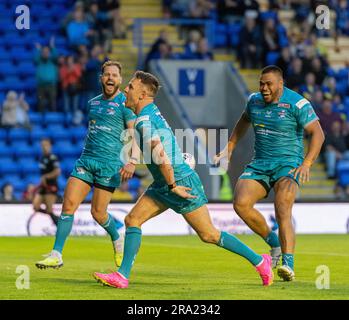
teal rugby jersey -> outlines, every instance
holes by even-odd
[[[139,135],[140,150],[141,149],[148,168],[156,182],[162,183],[166,183],[158,165],[154,163],[150,155],[150,148],[146,146],[150,139],[151,140],[160,139],[165,151],[169,158],[174,171],[175,180],[178,181],[188,176],[193,173],[193,170],[184,162],[181,149],[179,147],[174,134],[167,122],[161,114],[158,108],[155,104],[152,103],[143,108],[143,109],[138,116],[135,123],[135,127]]]
[[[90,158],[105,162],[110,162],[122,165],[122,162],[120,158],[120,153],[124,145],[120,134],[127,128],[126,126],[128,122],[136,119],[136,115],[129,109],[125,107],[124,103],[126,99],[123,93],[119,93],[113,100],[105,100],[102,94],[92,99],[88,103],[88,118],[89,122],[88,129],[88,133],[85,139],[85,144],[82,153],[81,158]]]
[[[246,112],[255,132],[254,159],[273,160],[273,161],[284,160],[288,160],[303,161],[304,154],[303,139],[304,127],[319,119],[309,101],[296,92],[284,87],[283,93],[278,103],[272,104],[266,104],[260,92],[251,94],[247,101]]]

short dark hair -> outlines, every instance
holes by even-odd
[[[134,76],[136,79],[140,79],[143,84],[148,88],[154,97],[155,97],[158,92],[160,85],[159,81],[153,74],[146,72],[138,70],[134,75]]]
[[[282,79],[283,77],[283,73],[282,69],[275,65],[271,65],[264,67],[261,72],[261,74],[272,73],[278,73],[281,77]]]
[[[121,76],[122,67],[120,62],[113,60],[109,60],[105,62],[104,62],[101,68],[101,72],[102,74],[104,73],[104,69],[109,66],[115,66],[119,69],[119,73]]]

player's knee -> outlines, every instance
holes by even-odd
[[[236,198],[234,201],[233,206],[235,211],[239,214],[243,214],[253,207],[253,206],[249,200],[248,202],[248,199],[244,197],[245,198]]]
[[[203,232],[199,233],[199,236],[202,241],[206,243],[215,244],[217,244],[219,240],[220,235],[218,231],[217,232],[213,231],[209,231],[211,232]]]
[[[69,197],[65,197],[63,201],[62,210],[65,213],[72,214],[76,211],[77,207],[76,201]]]
[[[91,210],[91,214],[95,221],[99,224],[104,224],[108,218],[108,216],[106,212],[102,212],[93,208]]]
[[[126,228],[127,227],[141,227],[142,224],[140,220],[135,217],[129,214],[129,215],[126,216],[124,220]]]

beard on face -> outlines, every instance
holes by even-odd
[[[108,82],[102,84],[102,87],[103,93],[106,97],[110,97],[114,95],[119,89],[120,86],[114,82],[110,81],[106,81]],[[107,90],[108,84],[113,86],[114,87],[111,93],[107,93],[110,91],[107,92]]]

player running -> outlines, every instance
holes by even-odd
[[[40,183],[36,190],[32,204],[33,206],[34,212],[40,212],[49,215],[55,225],[57,225],[58,221],[58,217],[53,212],[53,206],[57,200],[58,185],[57,180],[61,173],[59,161],[56,155],[51,152],[52,147],[51,142],[47,137],[41,140],[42,155],[39,161],[39,165],[41,173]],[[45,208],[40,207],[44,203]]]
[[[182,215],[189,224],[198,234],[201,240],[207,243],[212,243],[244,257],[255,267],[262,279],[263,285],[268,286],[272,284],[273,278],[270,256],[257,254],[231,234],[217,230],[212,224],[206,204],[207,200],[199,176],[183,161],[182,154],[171,129],[153,101],[159,89],[159,82],[152,74],[141,71],[137,71],[125,90],[126,96],[125,106],[132,109],[138,115],[135,125],[136,130],[140,135],[140,147],[143,153],[143,157],[151,161],[146,164],[153,177],[154,181],[139,199],[129,214],[125,217],[126,231],[123,261],[118,271],[108,274],[94,273],[94,277],[104,284],[119,288],[124,288],[128,287],[130,272],[141,243],[141,227],[143,223],[170,208]]]
[[[113,245],[115,262],[117,266],[121,265],[123,250],[123,237],[119,235],[115,220],[106,210],[114,191],[120,184],[120,180],[126,180],[132,177],[135,169],[135,163],[132,159],[138,155],[132,155],[130,162],[123,166],[120,154],[123,147],[121,135],[126,128],[133,129],[136,115],[124,105],[125,95],[120,91],[121,77],[121,65],[115,61],[108,61],[103,64],[100,77],[103,93],[88,102],[88,115],[89,123],[88,132],[82,154],[77,161],[65,188],[62,211],[58,224],[55,241],[53,249],[47,258],[36,263],[37,268],[60,268],[63,264],[62,253],[65,242],[72,228],[74,218],[74,214],[93,186],[94,190],[91,205],[91,213],[93,217],[106,231],[110,235]]]
[[[277,266],[282,254],[282,266],[278,268],[278,274],[284,281],[291,281],[295,278],[294,265],[295,232],[292,223],[292,207],[295,200],[299,184],[309,181],[311,166],[317,158],[324,140],[324,135],[316,115],[309,101],[297,93],[285,87],[283,79],[282,70],[276,66],[267,66],[261,71],[260,82],[260,92],[251,94],[248,99],[246,108],[236,125],[230,137],[227,146],[213,159],[216,164],[225,156],[229,160],[237,144],[252,124],[255,133],[254,158],[245,168],[236,185],[234,201],[234,209],[252,230],[261,236],[271,248],[271,253],[273,260],[273,268]],[[253,207],[257,201],[266,197],[273,187],[276,195],[274,201],[276,219],[279,225],[279,236],[271,230],[262,214]],[[304,130],[310,137],[309,149],[304,159],[303,136]]]

